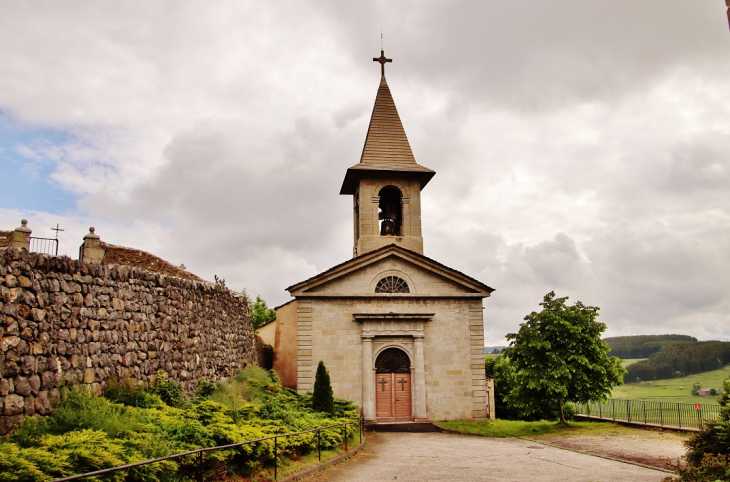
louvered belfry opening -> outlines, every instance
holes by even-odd
[[[412,416],[411,373],[411,362],[407,354],[398,348],[387,348],[376,358],[376,416],[378,420],[385,421],[410,420]]]

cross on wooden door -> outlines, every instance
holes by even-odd
[[[385,387],[388,383],[385,379],[381,379],[379,383],[380,385],[381,383],[382,391],[385,391]]]
[[[404,391],[404,387],[408,382],[403,378],[401,378],[397,383],[401,384],[401,391]]]

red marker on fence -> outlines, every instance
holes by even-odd
[[[696,403],[695,406],[695,407],[697,410],[701,410],[701,405],[700,403]]]

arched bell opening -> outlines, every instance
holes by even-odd
[[[402,236],[402,194],[400,190],[394,186],[390,185],[381,189],[379,193],[379,202],[378,206],[379,210],[380,236]]]
[[[380,420],[412,420],[412,398],[411,361],[409,357],[403,350],[396,348],[387,348],[379,354],[375,361],[376,417]]]

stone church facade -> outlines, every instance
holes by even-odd
[[[360,163],[347,170],[340,194],[353,196],[353,258],[322,273],[287,288],[294,300],[277,309],[274,368],[282,375],[283,383],[301,392],[312,391],[317,363],[322,360],[329,370],[335,396],[352,400],[360,406],[366,421],[482,419],[494,416],[493,393],[487,388],[484,369],[484,326],[482,301],[494,290],[489,286],[424,256],[421,226],[421,193],[436,172],[418,164],[413,155],[383,71]],[[388,61],[381,51],[381,65]]]

